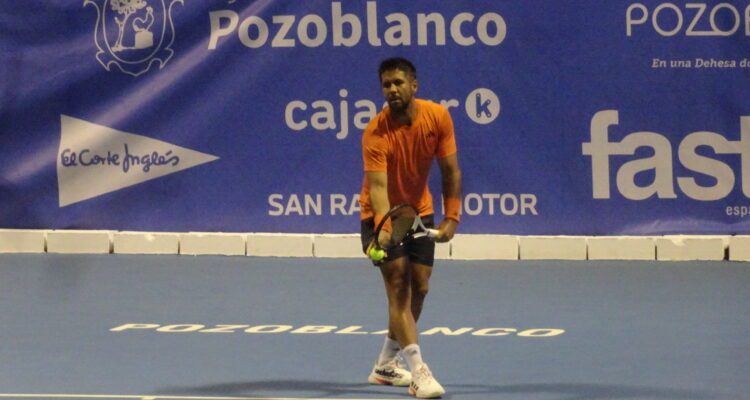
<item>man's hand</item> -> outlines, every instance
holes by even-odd
[[[458,224],[455,220],[451,219],[446,219],[441,223],[439,224],[437,228],[439,232],[436,238],[436,242],[446,242],[450,241],[453,237],[455,233]]]
[[[391,244],[391,232],[384,230],[386,229],[381,229],[380,233],[379,231],[378,241],[381,245],[382,246],[390,246]]]
[[[391,239],[391,233],[383,230],[380,231],[378,242],[382,244],[387,246],[389,243]],[[373,239],[369,244],[366,249],[365,251],[365,255],[370,256],[370,252],[375,246],[376,241]]]

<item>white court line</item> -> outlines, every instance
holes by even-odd
[[[79,394],[75,395],[71,394],[0,394],[0,398],[13,398],[36,399],[61,398],[82,399],[125,399],[148,400],[392,400],[390,399],[351,399],[339,398],[284,398],[252,397],[217,397],[195,396],[166,396],[144,395],[85,395]]]
[[[195,396],[171,396],[149,395],[95,395],[73,394],[4,394],[0,393],[0,398],[44,399],[53,398],[88,399],[125,399],[148,400],[393,400],[391,399],[356,399],[352,398],[348,399],[340,398],[280,398],[258,397],[217,397]]]

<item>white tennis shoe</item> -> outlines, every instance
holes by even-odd
[[[368,382],[372,384],[399,386],[409,386],[412,379],[411,373],[400,365],[398,357],[395,357],[390,361],[382,365],[375,365],[373,368],[371,373],[368,378]]]
[[[412,379],[409,389],[409,393],[419,398],[435,398],[440,396],[446,392],[433,376],[426,364],[422,364],[417,370],[413,372]]]

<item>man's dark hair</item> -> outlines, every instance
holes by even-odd
[[[408,60],[404,58],[400,57],[392,57],[394,58],[389,58],[381,62],[379,69],[379,79],[384,72],[397,69],[402,71],[406,73],[411,79],[416,80],[417,74],[416,69],[412,63]]]

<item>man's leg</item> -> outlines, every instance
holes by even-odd
[[[384,282],[388,301],[389,323],[389,336],[393,339],[397,340],[402,349],[407,346],[418,342],[415,319],[412,313],[411,304],[412,304],[411,293],[412,288],[411,284],[412,278],[411,267],[407,257],[400,257],[384,264],[380,267]]]
[[[413,316],[415,321],[419,320],[425,298],[429,290],[429,282],[433,269],[435,249],[435,242],[426,238],[420,238],[407,244],[409,257],[411,265],[411,307]],[[422,218],[425,224],[429,228],[434,227],[434,216],[429,215]]]
[[[418,322],[422,309],[425,297],[426,297],[429,291],[429,282],[432,272],[432,267],[425,265],[412,262],[411,287],[411,307],[412,313],[415,323]]]
[[[383,265],[381,269],[386,287],[389,304],[389,329],[394,335],[400,344],[404,356],[412,372],[409,392],[420,398],[430,398],[437,397],[445,393],[444,389],[433,377],[431,372],[422,359],[421,350],[418,344],[418,338],[413,310],[421,313],[422,303],[427,293],[430,271],[428,266],[411,264],[407,257],[402,257]],[[412,303],[415,299],[418,303]]]
[[[389,333],[386,338],[375,366],[368,379],[369,383],[402,386],[408,386],[411,382],[411,373],[400,366],[398,355],[399,350],[403,347],[397,338],[406,337],[416,338],[416,327],[410,309],[410,278],[407,257],[397,257],[379,266],[384,279],[389,306]],[[409,331],[413,333],[404,333]]]
[[[409,294],[410,309],[411,309],[414,322],[414,331],[415,335],[413,343],[418,343],[418,335],[416,332],[416,323],[419,319],[425,298],[429,290],[429,281],[432,271],[432,264],[434,260],[434,241],[421,239],[408,245],[407,255],[414,260],[405,261],[407,270],[398,272],[403,285],[407,279],[410,287]],[[388,273],[394,273],[390,270],[383,270],[381,266],[388,291]],[[397,336],[393,330],[389,328],[388,337],[391,340],[396,340]],[[428,216],[426,222],[428,226],[432,226],[432,216]],[[405,292],[405,287],[401,289]],[[401,345],[402,350],[405,346]]]
[[[411,299],[410,297],[412,315],[416,325],[419,320],[423,306],[424,300],[429,290],[429,281],[432,271],[432,267],[421,264],[411,263],[412,267],[411,274]],[[396,336],[389,328],[388,337],[389,339],[396,341]]]

